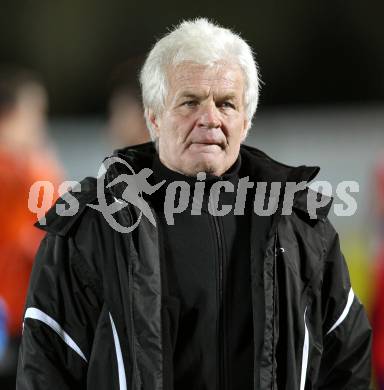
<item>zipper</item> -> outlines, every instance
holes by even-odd
[[[225,390],[227,387],[227,383],[225,379],[226,369],[226,350],[225,313],[225,299],[223,286],[224,282],[224,270],[225,260],[223,247],[222,242],[222,234],[219,222],[218,217],[211,214],[214,226],[217,239],[218,249],[218,294],[219,298],[218,307],[218,321],[217,325],[218,339],[218,359],[219,363],[218,388],[220,390]]]

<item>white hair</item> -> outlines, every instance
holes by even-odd
[[[184,21],[156,43],[148,55],[141,71],[140,78],[145,116],[152,140],[156,139],[155,132],[148,116],[149,109],[160,115],[164,107],[168,91],[167,69],[170,65],[174,66],[186,61],[209,66],[221,62],[237,63],[242,70],[245,78],[244,100],[249,129],[251,125],[252,118],[256,110],[259,96],[259,80],[257,64],[255,60],[250,46],[237,34],[228,29],[217,25],[204,18],[200,18],[189,21]]]

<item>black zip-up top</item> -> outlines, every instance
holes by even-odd
[[[204,190],[200,193],[202,201],[201,210],[192,212],[193,198],[195,191],[196,177],[189,177],[173,171],[164,166],[156,155],[154,161],[153,170],[156,181],[166,180],[165,188],[172,182],[181,181],[187,183],[190,189],[189,203],[183,212],[174,215],[174,224],[169,226],[164,214],[164,192],[155,193],[156,201],[155,209],[158,213],[160,223],[163,264],[165,269],[168,294],[163,298],[177,326],[177,332],[172,327],[173,338],[173,362],[174,390],[233,390],[238,389],[251,390],[253,386],[253,358],[254,354],[253,337],[250,268],[250,212],[248,204],[244,215],[234,215],[234,208],[238,179],[245,173],[241,166],[241,156],[224,175],[219,177],[210,175],[204,180]],[[213,197],[209,195],[224,181],[231,183],[234,190],[228,193],[221,188],[219,200],[219,210],[224,206],[231,206],[231,211],[225,215],[218,216],[208,208],[212,207]]]

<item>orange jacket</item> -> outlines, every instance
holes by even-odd
[[[11,336],[16,336],[20,334],[26,294],[34,257],[43,233],[32,225],[36,222],[36,216],[28,208],[28,198],[31,185],[37,180],[49,180],[54,184],[56,191],[61,175],[56,162],[50,161],[41,162],[42,157],[30,156],[21,160],[4,151],[0,151],[0,222],[1,226],[0,243],[0,295],[7,305],[9,331]]]

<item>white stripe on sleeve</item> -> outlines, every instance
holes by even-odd
[[[306,322],[306,318],[307,306],[304,313],[304,321],[305,331],[303,348],[302,359],[301,375],[300,382],[300,390],[304,390],[305,386],[307,371],[309,352],[309,333],[308,328]]]
[[[86,362],[88,361],[85,356],[79,347],[75,342],[64,330],[54,319],[42,311],[38,309],[33,307],[28,307],[25,313],[24,320],[28,318],[38,320],[49,326],[52,330],[56,332],[58,336]]]
[[[119,339],[115,325],[112,317],[110,313],[109,314],[112,329],[115,346],[116,355],[117,359],[118,370],[119,384],[119,389],[122,390],[127,390],[127,387],[125,371],[121,348]]]
[[[343,311],[340,316],[331,328],[328,330],[327,335],[330,333],[339,326],[340,326],[347,316],[349,312],[351,307],[354,300],[354,293],[352,287],[351,287],[349,292],[347,302],[345,307]]]

